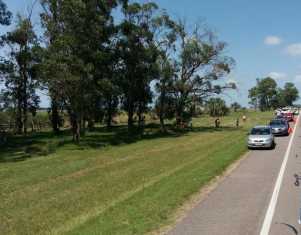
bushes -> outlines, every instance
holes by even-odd
[[[45,111],[40,111],[42,112],[37,112],[35,116],[31,115],[28,115],[27,126],[27,128],[30,128],[35,131],[38,130],[50,127],[51,125],[49,119],[48,113]],[[9,125],[10,127],[10,131],[14,131],[15,121],[15,114],[13,111],[9,110],[5,111],[0,111],[0,125]]]
[[[65,144],[65,139],[58,139],[54,140],[48,141],[44,144],[39,143],[26,146],[24,151],[26,155],[33,156],[46,156],[55,152],[57,149]]]
[[[14,117],[13,112],[7,111],[0,111],[0,124],[7,124],[11,122],[11,121]]]
[[[226,102],[220,98],[211,98],[207,103],[206,108],[209,115],[213,117],[224,116],[228,114],[229,114],[230,110],[226,105]]]

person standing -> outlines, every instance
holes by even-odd
[[[215,127],[218,128],[220,127],[220,120],[221,119],[217,118],[215,120]]]
[[[238,129],[239,125],[239,118],[237,118],[236,121],[236,126]]]
[[[245,123],[247,119],[246,115],[242,115],[244,116],[242,118]]]

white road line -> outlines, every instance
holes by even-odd
[[[295,124],[293,134],[289,142],[281,168],[276,182],[272,196],[269,205],[268,209],[266,213],[265,217],[261,230],[260,235],[268,235],[269,233],[272,221],[275,211],[280,190],[282,184],[283,178],[288,160],[290,154],[293,141],[295,137],[296,131],[297,125],[298,127],[299,121],[300,115],[299,115]]]

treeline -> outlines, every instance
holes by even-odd
[[[255,87],[251,88],[249,91],[250,104],[256,109],[260,109],[261,111],[265,111],[281,107],[292,106],[295,101],[299,99],[299,92],[293,83],[289,82],[285,83],[283,88],[278,87],[277,82],[272,78],[268,77],[261,79],[257,79],[257,83]]]
[[[113,116],[121,109],[127,113],[129,130],[133,129],[135,122],[134,117],[138,117],[138,126],[142,126],[144,115],[151,105],[155,109],[160,121],[162,131],[165,131],[165,119],[175,118],[177,125],[180,126],[194,115],[195,111],[209,97],[220,93],[227,89],[235,89],[235,84],[223,82],[222,78],[229,74],[235,61],[225,54],[226,43],[222,42],[203,24],[195,24],[191,28],[183,21],[173,19],[155,3],[151,2],[143,4],[125,0],[40,0],[41,8],[40,16],[43,33],[43,38],[38,37],[31,21],[31,14],[27,17],[17,16],[17,22],[14,29],[1,37],[1,46],[8,51],[7,56],[1,58],[0,68],[1,78],[4,82],[6,88],[2,91],[0,104],[2,109],[12,109],[15,114],[15,122],[18,133],[27,133],[28,113],[35,115],[41,98],[35,93],[40,89],[47,91],[51,101],[51,110],[50,115],[53,131],[57,133],[60,129],[60,113],[68,112],[74,140],[79,141],[80,135],[84,133],[87,127],[93,127],[94,123],[104,121],[111,127]],[[10,24],[11,14],[7,10],[5,4],[1,2],[0,23],[6,25]]]

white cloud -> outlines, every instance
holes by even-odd
[[[285,50],[286,53],[292,56],[300,56],[301,54],[301,43],[294,43],[296,44],[292,44],[288,46],[287,47]]]
[[[273,72],[272,72],[268,74],[268,77],[270,77],[277,80],[282,80],[288,77],[287,76],[285,73]]]
[[[268,45],[278,45],[282,43],[282,39],[276,36],[267,36],[264,41],[265,44]]]

